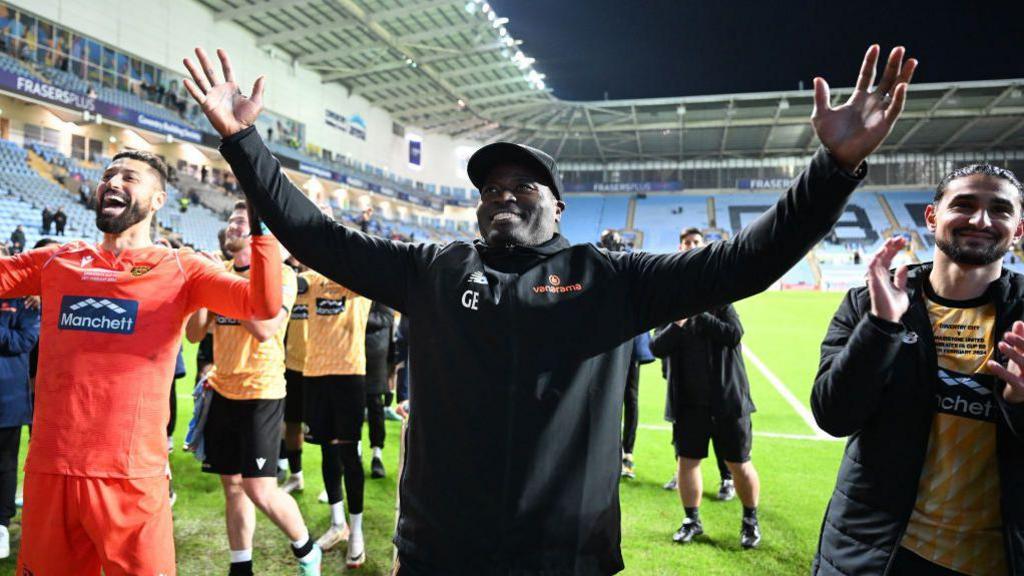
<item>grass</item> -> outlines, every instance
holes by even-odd
[[[705,498],[701,512],[707,536],[685,547],[671,543],[671,535],[681,522],[682,510],[677,495],[660,488],[674,472],[670,430],[662,418],[665,387],[656,363],[643,369],[640,388],[640,427],[635,452],[637,479],[621,484],[625,575],[673,575],[684,573],[716,575],[789,574],[807,573],[812,559],[824,508],[833,485],[842,447],[841,442],[756,436],[752,456],[763,482],[760,515],[764,539],[760,550],[741,551],[738,541],[741,507],[739,500],[723,503],[713,499],[719,481],[713,461],[703,467]],[[818,346],[841,296],[837,294],[777,292],[762,294],[737,305],[746,333],[744,342],[797,397],[806,404],[817,365]],[[198,462],[178,449],[170,456],[178,498],[174,511],[179,575],[227,574],[228,555],[221,489],[217,477],[201,473]],[[389,475],[384,480],[367,480],[364,523],[369,561],[357,572],[373,576],[387,574],[391,563],[390,535],[394,523],[398,424],[388,421],[388,441],[383,454]],[[756,368],[747,364],[757,410],[754,419],[754,431],[809,436],[813,432]],[[294,574],[295,566],[286,538],[260,514],[256,531],[254,565],[258,574],[272,576]],[[329,526],[329,510],[315,500],[322,487],[319,452],[314,445],[305,447],[306,490],[296,497],[314,538]],[[176,443],[179,447],[191,413],[190,375],[178,382],[179,412]],[[343,550],[325,554],[324,575],[345,572]],[[14,574],[14,558],[0,561],[0,574]],[[16,554],[19,518],[12,523],[12,552]]]

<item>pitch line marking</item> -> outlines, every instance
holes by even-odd
[[[815,437],[824,439],[833,438],[818,427],[810,410],[801,402],[796,397],[784,384],[760,359],[748,346],[742,346],[742,352],[745,358],[758,369],[765,378],[805,422],[812,431]]]

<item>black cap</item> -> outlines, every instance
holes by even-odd
[[[496,142],[485,146],[476,151],[469,159],[467,169],[470,180],[478,190],[482,188],[490,171],[497,165],[503,163],[518,163],[536,167],[547,177],[549,186],[557,199],[561,200],[562,183],[555,160],[543,151],[527,146],[509,142]]]

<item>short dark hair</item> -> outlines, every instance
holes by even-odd
[[[168,169],[166,163],[158,156],[149,152],[138,150],[124,150],[119,152],[112,158],[112,162],[122,159],[131,159],[146,163],[159,175],[162,189],[166,187]]]
[[[685,237],[692,235],[699,235],[703,239],[704,236],[702,231],[698,228],[694,227],[689,228],[685,229],[680,233],[679,240],[681,244]]]
[[[985,163],[980,163],[961,167],[954,170],[946,175],[940,182],[937,187],[933,201],[936,205],[940,202],[950,183],[955,180],[979,174],[1002,179],[1007,181],[1017,189],[1019,198],[1022,206],[1024,206],[1024,187],[1016,176],[1012,171],[989,164]]]
[[[233,212],[239,210],[247,211],[248,207],[246,200],[239,200],[235,202],[232,210]]]

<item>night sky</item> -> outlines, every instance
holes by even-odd
[[[1024,78],[1024,0],[938,1],[897,1],[815,0],[783,2],[764,0],[490,0],[498,16],[510,18],[507,28],[513,37],[524,40],[523,51],[537,60],[534,65],[559,99],[574,100],[625,99],[786,90],[797,89],[801,79],[807,89],[814,75],[822,75],[834,86],[852,86],[865,49],[872,43],[880,43],[885,54],[896,42],[908,46],[909,55],[922,61],[914,82],[941,82],[994,79]]]

